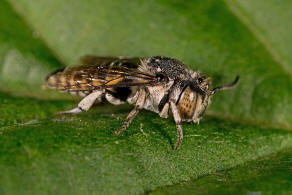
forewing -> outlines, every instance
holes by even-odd
[[[101,67],[98,72],[98,77],[93,77],[92,81],[101,81],[102,85],[102,88],[125,87],[136,86],[139,86],[154,85],[158,83],[158,80],[156,76],[149,72],[142,72],[136,69],[132,68],[128,68],[124,66],[118,66],[116,67]]]
[[[94,90],[119,87],[141,86],[154,85],[158,84],[159,82],[156,76],[149,72],[142,72],[137,69],[141,59],[137,58],[119,58],[105,57],[85,56],[80,62],[80,66],[68,68],[56,72],[48,77],[46,85],[47,87],[57,89],[57,90],[70,92],[75,91],[79,91],[90,92]]]

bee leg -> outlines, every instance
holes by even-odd
[[[126,103],[120,100],[121,99],[116,98],[112,95],[108,93],[106,93],[105,96],[106,100],[110,103],[115,105],[119,105],[124,103]]]
[[[55,114],[76,114],[80,113],[84,111],[88,111],[91,106],[92,106],[96,99],[97,99],[102,96],[102,91],[98,91],[94,92],[90,94],[84,98],[79,102],[78,107],[71,109],[72,110],[58,112]]]
[[[173,115],[176,125],[177,131],[177,135],[178,137],[176,145],[174,149],[177,150],[179,147],[182,141],[183,137],[183,132],[181,124],[181,118],[179,114],[178,110],[175,103],[174,102],[170,102],[171,108]]]
[[[118,135],[126,129],[130,124],[134,118],[144,106],[144,105],[146,94],[144,89],[140,89],[139,96],[136,102],[136,104],[134,108],[128,115],[125,122],[124,123],[120,129],[115,132],[116,135]]]
[[[168,111],[169,113],[169,103],[166,103],[163,108],[159,114],[160,117],[164,118],[168,118],[168,113],[169,115]]]

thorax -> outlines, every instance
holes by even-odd
[[[168,93],[168,88],[164,86],[148,86],[150,87],[146,87],[147,92],[148,92],[145,100],[144,109],[149,110],[154,112],[159,113],[159,110],[158,106],[165,94]]]

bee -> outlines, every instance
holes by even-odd
[[[149,110],[159,114],[160,117],[167,118],[171,114],[176,124],[177,132],[177,140],[175,150],[179,148],[183,138],[183,131],[181,123],[184,121],[198,123],[202,117],[207,107],[211,97],[218,91],[232,88],[239,82],[238,75],[232,83],[213,88],[211,88],[211,78],[206,76],[198,71],[194,71],[187,68],[181,61],[167,57],[157,56],[146,58],[105,57],[85,56],[80,61],[81,66],[71,67],[56,71],[47,77],[45,87],[84,97],[80,102],[77,107],[67,111],[60,112],[57,114],[77,114],[89,110],[92,105],[97,101],[104,101],[106,100],[112,104],[117,105],[127,103],[134,105],[120,129],[115,132],[116,136],[125,131],[139,111],[143,109]]]

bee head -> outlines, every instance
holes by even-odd
[[[221,86],[216,87],[212,89],[211,88],[211,84],[212,84],[211,80],[213,80],[209,77],[207,77],[199,72],[193,72],[192,76],[191,74],[192,80],[190,83],[191,88],[195,90],[200,91],[203,93],[205,93],[210,96],[214,95],[217,91],[229,89],[234,88],[237,84],[239,80],[239,76],[236,77],[234,81],[230,84],[225,84]]]
[[[192,72],[194,73],[190,76],[192,77],[191,81],[189,81],[189,84],[192,89],[202,93],[209,93],[211,86],[212,82],[210,77],[208,77],[203,74],[199,72]]]
[[[199,122],[207,107],[211,96],[215,94],[217,91],[222,90],[229,89],[233,87],[238,83],[239,77],[236,77],[235,81],[233,83],[220,86],[213,89],[211,89],[211,78],[196,72],[194,77],[192,77],[192,80],[185,84],[185,86],[182,90],[178,100],[177,99],[177,104],[180,115],[183,121],[188,121]]]

